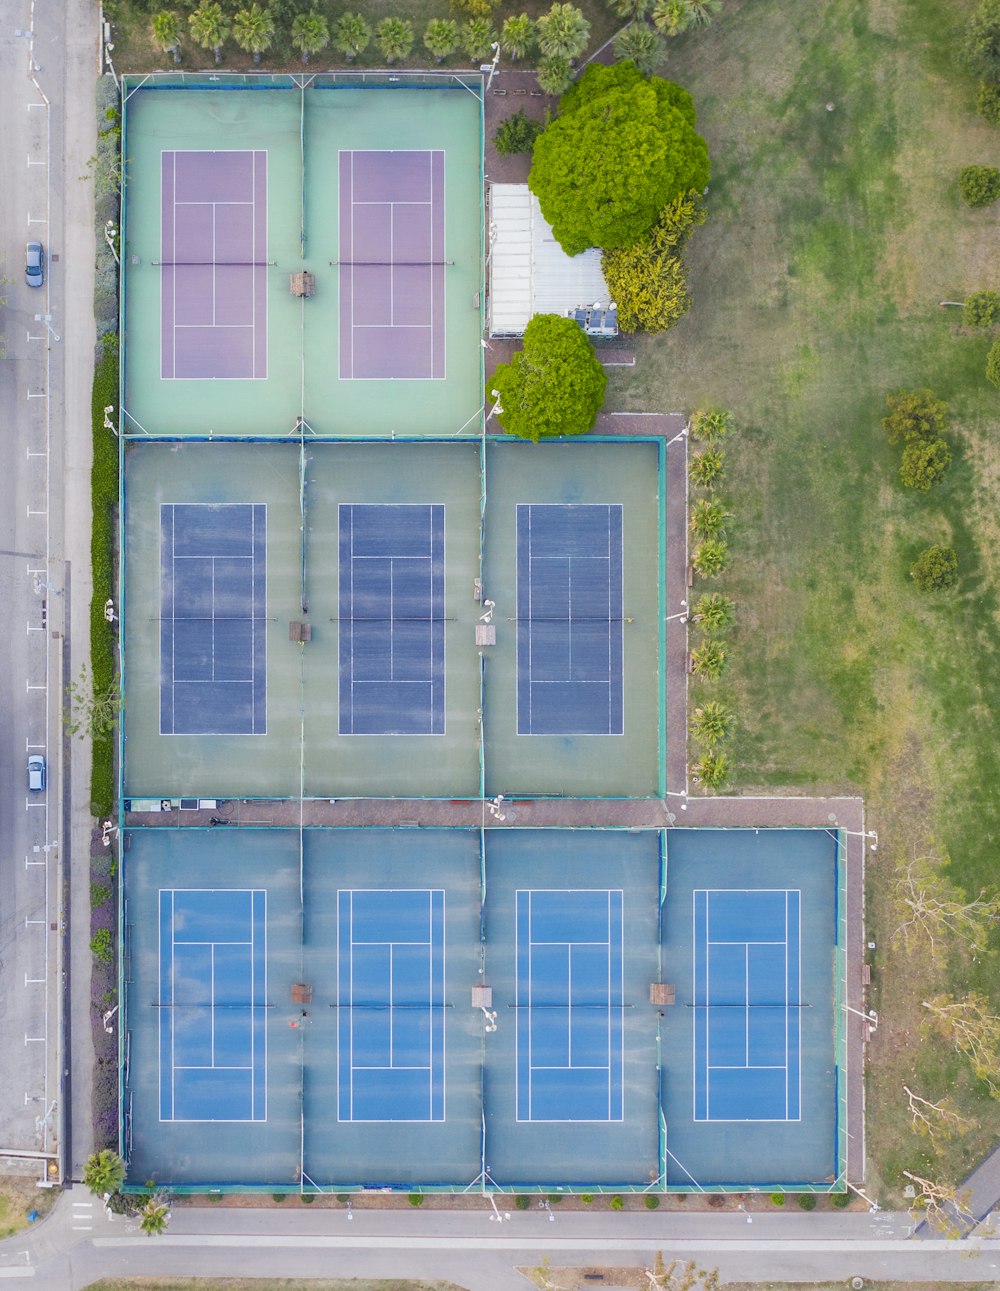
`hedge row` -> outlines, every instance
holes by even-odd
[[[118,338],[109,332],[102,339],[101,353],[96,366],[92,395],[93,447],[92,482],[92,531],[91,554],[93,585],[91,608],[90,642],[92,681],[95,695],[106,695],[116,682],[114,625],[106,620],[103,607],[114,591],[115,520],[118,500],[119,478],[118,440],[105,426],[105,406],[118,406],[119,368]],[[107,818],[112,814],[115,795],[115,745],[113,732],[94,738],[91,783],[91,809],[94,815]]]

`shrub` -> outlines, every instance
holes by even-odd
[[[527,1210],[530,1206],[530,1198],[526,1195],[517,1195],[515,1198],[515,1208],[519,1210]]]
[[[966,297],[963,303],[962,318],[963,325],[969,327],[990,327],[994,325],[1000,312],[1000,292],[988,289],[973,293]]]
[[[901,482],[908,487],[923,491],[927,491],[942,479],[952,460],[951,451],[946,441],[941,438],[926,440],[914,440],[906,444],[903,451],[900,473]]]
[[[729,738],[732,733],[735,719],[731,710],[719,701],[710,701],[694,709],[690,721],[691,734],[704,745],[710,748]]]
[[[337,1202],[341,1204],[347,1204],[350,1200],[350,1194],[337,1194],[336,1197]]]
[[[624,1202],[622,1197],[616,1194],[611,1197],[609,1203],[610,1209],[614,1211],[622,1211],[624,1207]]]
[[[410,1192],[408,1195],[408,1204],[414,1207],[419,1207],[423,1205],[424,1201],[424,1194],[417,1192]]]
[[[112,963],[114,947],[112,934],[109,929],[103,928],[96,931],[90,942],[90,948],[96,960],[101,963]]]
[[[784,1193],[772,1193],[770,1196],[770,1200],[773,1205],[777,1207],[785,1206],[786,1197]]]
[[[987,358],[985,373],[988,380],[995,386],[1000,387],[1000,340],[992,345]]]
[[[563,1199],[563,1194],[549,1194],[546,1199],[550,1205],[555,1204],[559,1204]]]
[[[722,503],[715,500],[702,499],[695,503],[691,513],[690,526],[695,536],[700,539],[719,538],[725,536],[725,520],[731,516],[726,512]]]
[[[981,83],[979,89],[977,101],[977,111],[987,122],[993,125],[1000,125],[1000,86],[995,84]]]
[[[107,332],[103,337],[92,390],[93,457],[91,478],[92,508],[91,558],[93,587],[90,612],[90,638],[91,672],[95,695],[107,695],[115,685],[114,630],[104,616],[104,603],[112,596],[115,542],[115,515],[118,498],[118,440],[104,425],[104,407],[113,406],[112,420],[117,415],[119,358],[117,336]],[[114,798],[114,735],[110,733],[92,739],[91,808],[94,815],[106,817],[112,813]]]
[[[694,620],[707,632],[721,631],[732,624],[735,616],[735,606],[733,601],[720,593],[709,593],[702,596],[694,607]]]
[[[92,882],[90,888],[91,907],[95,909],[101,906],[111,897],[112,893],[111,888],[104,884]]]
[[[594,1200],[594,1195],[590,1194],[581,1194],[580,1199],[581,1203],[585,1205],[591,1205]]]
[[[272,1193],[271,1195],[273,1203],[280,1204],[286,1200],[287,1194],[283,1193]]]
[[[694,455],[690,463],[689,472],[692,479],[696,484],[709,489],[713,488],[722,476],[724,468],[724,458],[722,452],[716,448],[710,447],[699,453]]]
[[[729,772],[728,759],[724,753],[710,753],[703,756],[692,768],[693,773],[706,788],[717,789],[723,786],[728,778]]]
[[[797,1199],[799,1207],[804,1211],[811,1211],[815,1209],[816,1205],[816,1196],[810,1193],[805,1194],[800,1194]]]
[[[692,564],[696,572],[703,577],[716,577],[723,571],[726,565],[728,553],[728,544],[721,538],[708,538],[698,546],[692,559]]]
[[[315,1200],[317,1194],[311,1193],[302,1193],[300,1197],[302,1204],[312,1204]]]
[[[542,128],[541,123],[526,116],[522,107],[516,112],[502,120],[494,135],[494,145],[498,154],[505,156],[514,154],[531,152],[536,138]]]
[[[959,191],[964,202],[971,208],[980,208],[993,204],[1000,196],[1000,168],[986,166],[975,165],[962,168],[959,177]]]
[[[727,411],[702,409],[695,411],[691,419],[691,433],[694,438],[705,442],[711,445],[717,440],[723,438],[730,430],[730,415]]]
[[[720,642],[715,640],[708,640],[693,650],[691,656],[693,671],[709,680],[716,680],[724,671],[726,660],[726,650]]]
[[[922,591],[943,590],[952,587],[957,581],[958,560],[956,551],[950,546],[937,544],[925,548],[911,568],[910,573],[918,590]]]
[[[646,1194],[644,1200],[644,1204],[647,1209],[652,1210],[658,1209],[660,1205],[660,1196],[653,1194]]]
[[[834,1208],[841,1209],[847,1208],[850,1204],[851,1200],[851,1194],[847,1192],[830,1194],[829,1199],[831,1204]]]
[[[947,426],[947,404],[941,400],[928,388],[918,390],[899,390],[888,393],[886,400],[888,411],[881,423],[892,445],[902,440],[907,441],[915,437],[934,438]]]

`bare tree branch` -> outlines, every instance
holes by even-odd
[[[923,1002],[931,1016],[925,1025],[953,1044],[957,1051],[969,1060],[976,1077],[987,1085],[993,1097],[1000,1098],[1000,1018],[990,1011],[990,1004],[985,996],[973,991],[966,999],[957,1001],[951,995],[940,995]]]
[[[939,1138],[945,1140],[965,1133],[975,1125],[974,1121],[961,1115],[951,1100],[945,1097],[936,1102],[925,1099],[913,1092],[905,1083],[902,1088],[907,1096],[912,1128],[920,1136],[929,1138],[935,1144]]]
[[[902,1174],[913,1183],[916,1194],[911,1204],[910,1211],[915,1220],[926,1222],[946,1238],[957,1238],[963,1236],[969,1224],[974,1223],[974,1217],[968,1209],[969,1199],[968,1193],[959,1194],[955,1186],[925,1179],[904,1170]]]
[[[936,966],[943,964],[949,950],[956,946],[971,952],[985,952],[988,946],[990,930],[1000,919],[1000,893],[989,896],[984,888],[975,900],[970,901],[962,890],[949,882],[943,872],[947,857],[920,857],[913,860],[896,878],[892,893],[900,921],[891,935],[893,949],[903,948],[909,953],[925,953]]]

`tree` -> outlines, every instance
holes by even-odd
[[[881,422],[891,444],[916,438],[936,438],[947,425],[947,404],[941,400],[928,388],[918,390],[899,390],[888,393],[886,401],[888,412]]]
[[[944,964],[949,953],[954,949],[983,954],[988,948],[993,928],[1000,922],[1000,895],[988,896],[985,888],[971,902],[961,889],[949,882],[944,872],[948,862],[947,857],[923,857],[916,858],[897,874],[892,887],[892,899],[898,923],[892,934],[892,949],[904,948],[908,953],[922,955],[937,967]]]
[[[436,63],[441,63],[443,59],[454,53],[459,44],[459,34],[458,23],[452,19],[430,18],[423,39],[424,45],[434,58]]]
[[[271,47],[275,33],[275,24],[271,10],[255,2],[236,12],[233,19],[233,37],[239,47],[245,52],[252,54],[254,63],[259,64],[261,60],[261,55]]]
[[[993,327],[1000,312],[1000,292],[988,289],[966,295],[963,303],[962,316],[963,326],[981,328]]]
[[[692,457],[689,468],[689,474],[694,482],[704,488],[712,489],[721,478],[724,471],[724,456],[720,450],[710,447]]]
[[[498,365],[489,387],[499,392],[498,420],[505,432],[536,442],[541,438],[584,433],[592,428],[603,402],[607,378],[588,337],[573,320],[550,314],[533,316],[525,331],[523,349],[514,354],[509,363]]]
[[[703,441],[710,445],[723,438],[728,434],[731,427],[731,418],[728,411],[711,409],[699,409],[694,412],[691,419],[691,434],[693,438]]]
[[[905,486],[926,492],[941,481],[951,463],[952,457],[951,451],[946,441],[942,437],[932,439],[913,439],[904,446],[900,470],[900,479]]]
[[[535,24],[526,12],[519,15],[513,15],[505,19],[500,34],[501,49],[515,61],[522,59],[535,44]]]
[[[348,63],[353,63],[357,57],[365,51],[371,40],[371,29],[365,18],[360,14],[346,12],[338,19],[334,30],[333,41],[335,47],[343,53]]]
[[[925,548],[911,567],[910,573],[918,590],[922,592],[937,590],[947,590],[956,584],[958,577],[958,565],[957,554],[953,547],[937,544]]]
[[[914,1184],[915,1195],[910,1210],[915,1220],[923,1221],[947,1238],[960,1238],[975,1221],[968,1208],[969,1201],[967,1193],[959,1194],[956,1186],[926,1179],[903,1169],[902,1174]]]
[[[719,788],[728,780],[729,769],[728,760],[725,754],[720,752],[711,752],[706,754],[693,765],[692,770],[697,778],[706,788],[715,789]]]
[[[693,99],[680,87],[658,77],[647,78],[629,61],[607,67],[593,62],[560,101],[560,113],[537,139],[528,183],[563,249],[572,256],[594,245],[606,249],[631,245],[646,234],[661,213],[679,194],[705,189],[710,173],[707,145],[695,131]]]
[[[692,560],[693,569],[702,577],[716,577],[723,571],[727,562],[728,552],[728,547],[723,538],[713,537],[702,541],[695,551]]]
[[[722,503],[714,499],[701,499],[695,503],[691,512],[690,525],[695,536],[701,539],[721,537],[725,536],[725,519],[730,518],[730,513],[726,512]]]
[[[710,639],[705,641],[691,652],[691,666],[695,673],[709,680],[716,680],[720,677],[726,666],[726,650],[724,645],[716,639]]]
[[[718,701],[709,701],[695,709],[692,715],[690,726],[692,735],[703,744],[711,748],[718,743],[726,740],[731,736],[735,721],[734,713],[725,705]]]
[[[977,111],[987,122],[993,125],[1000,125],[1000,86],[993,84],[982,83],[979,88],[977,100]]]
[[[515,112],[502,120],[494,135],[494,147],[497,153],[502,156],[530,152],[536,138],[542,127],[541,123],[526,116],[522,107]]]
[[[978,165],[963,167],[959,176],[959,191],[964,202],[971,208],[980,208],[993,204],[1000,196],[1000,168]]]
[[[474,64],[480,63],[491,56],[492,46],[497,40],[497,33],[490,17],[471,17],[463,26],[462,33],[463,49]]]
[[[222,47],[230,32],[230,23],[218,0],[200,0],[200,4],[189,16],[189,25],[192,37],[200,47],[212,50],[216,65],[222,63]]]
[[[614,14],[621,18],[628,20],[642,20],[650,10],[651,0],[608,0],[609,7]]]
[[[632,245],[605,251],[602,257],[602,270],[611,295],[617,303],[620,329],[627,332],[642,331],[655,333],[667,330],[685,314],[692,303],[687,291],[680,254],[693,228],[705,221],[705,210],[697,194],[689,193],[677,196],[661,213],[649,233]]]
[[[691,26],[707,26],[720,11],[722,6],[722,0],[683,0],[689,13]]]
[[[735,605],[731,599],[717,592],[704,594],[694,607],[693,618],[707,632],[722,631],[733,623],[735,616]]]
[[[984,82],[994,82],[1000,80],[1000,0],[983,0],[968,22],[961,50],[964,62],[969,69],[978,74]]]
[[[956,1050],[970,1062],[974,1075],[987,1086],[992,1097],[1000,1099],[1000,1018],[992,1012],[989,1000],[980,993],[972,992],[965,1000],[956,1000],[951,995],[943,994],[923,1002],[930,1015],[924,1026],[924,1032],[931,1030],[953,1045]]]
[[[171,1216],[169,1199],[165,1194],[157,1192],[150,1196],[140,1211],[140,1228],[148,1236],[161,1235],[166,1229]]]
[[[691,15],[683,0],[654,0],[651,17],[656,30],[668,37],[673,37],[685,31],[691,24]]]
[[[553,96],[561,95],[572,84],[574,72],[569,59],[563,56],[542,59],[537,71],[537,83],[543,93]]]
[[[315,11],[297,14],[291,25],[291,43],[300,51],[302,63],[308,64],[311,56],[320,52],[330,43],[329,26],[326,17]]]
[[[563,57],[573,60],[586,48],[589,38],[590,24],[580,9],[570,3],[555,0],[550,9],[538,18],[536,25],[537,41],[543,56],[547,58]]]
[[[175,64],[180,63],[180,22],[177,14],[171,11],[161,11],[153,16],[151,20],[151,29],[154,42],[159,48],[166,52],[171,53]]]
[[[70,736],[83,735],[92,739],[99,739],[111,733],[122,710],[121,694],[117,684],[113,681],[106,691],[98,692],[85,664],[76,682],[69,682],[67,686],[67,705],[63,717],[65,728]]]
[[[387,64],[391,66],[400,59],[405,59],[412,49],[414,41],[413,25],[411,21],[397,16],[387,16],[380,20],[375,29],[375,40]]]
[[[613,40],[614,57],[618,60],[630,60],[643,73],[649,75],[665,60],[665,53],[662,39],[657,31],[644,23],[634,23],[618,33]]]
[[[123,1159],[110,1149],[103,1149],[87,1158],[84,1170],[83,1181],[87,1188],[96,1196],[104,1196],[117,1192],[123,1183],[126,1171]]]
[[[907,1097],[908,1110],[911,1118],[911,1127],[915,1133],[936,1144],[938,1140],[949,1140],[956,1135],[966,1134],[975,1125],[974,1121],[961,1115],[951,1099],[946,1096],[936,1102],[922,1098],[904,1084],[903,1089]]]
[[[988,354],[985,370],[985,374],[988,380],[995,386],[1000,387],[1000,340],[993,343]]]
[[[675,1259],[668,1266],[665,1262],[661,1251],[657,1251],[651,1269],[644,1268],[642,1271],[648,1282],[648,1291],[719,1291],[719,1274],[717,1269],[711,1271],[700,1268],[692,1261],[683,1262]]]

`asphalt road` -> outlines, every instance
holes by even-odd
[[[542,1211],[512,1212],[510,1220],[497,1223],[487,1203],[472,1201],[468,1212],[359,1211],[349,1220],[346,1210],[185,1208],[175,1210],[167,1235],[150,1240],[135,1229],[135,1220],[106,1216],[101,1202],[78,1187],[60,1197],[54,1212],[35,1229],[0,1244],[0,1280],[26,1281],[46,1291],[74,1291],[101,1277],[149,1276],[258,1277],[343,1277],[447,1279],[473,1291],[523,1291],[528,1286],[517,1267],[558,1266],[651,1265],[657,1251],[719,1270],[723,1280],[776,1281],[845,1281],[852,1276],[885,1280],[981,1282],[1000,1280],[1000,1239],[974,1237],[961,1241],[913,1239],[906,1214],[761,1213],[747,1221],[745,1214],[560,1213],[552,1220]]]

